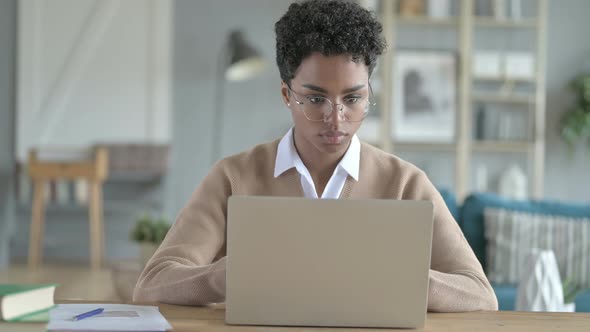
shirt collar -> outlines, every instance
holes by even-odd
[[[300,173],[304,173],[303,169],[307,170],[296,150],[293,137],[293,128],[291,128],[283,137],[279,143],[275,162],[274,177],[276,178],[288,170],[295,167]],[[358,181],[359,175],[360,153],[360,142],[356,134],[352,137],[350,145],[337,167],[345,171],[356,181]]]

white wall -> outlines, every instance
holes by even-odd
[[[0,1],[0,72],[0,173],[5,172],[11,172],[13,165],[13,161],[14,109],[15,105],[14,101],[15,59],[16,10],[16,0],[7,0],[5,1]]]
[[[211,148],[213,139],[221,139],[221,156],[233,154],[259,143],[279,137],[287,131],[290,125],[290,116],[280,99],[280,79],[275,63],[274,24],[286,10],[290,1],[266,0],[235,1],[229,0],[209,0],[205,1],[177,0],[175,4],[174,83],[173,94],[174,106],[172,163],[169,176],[167,210],[171,216],[177,213],[212,165]],[[247,82],[229,82],[225,84],[224,113],[223,129],[217,133],[212,127],[214,114],[219,106],[216,96],[217,62],[224,42],[230,30],[235,28],[242,29],[247,40],[261,51],[269,63],[267,70],[259,76]]]
[[[562,0],[550,1],[549,14],[547,68],[547,130],[546,141],[547,147],[545,186],[546,196],[560,200],[590,202],[590,141],[585,145],[577,147],[573,154],[569,153],[567,146],[559,136],[559,122],[563,112],[573,104],[573,95],[566,88],[572,78],[583,72],[590,74],[590,44],[588,36],[590,29],[590,21],[588,17],[590,10],[590,0]]]
[[[14,136],[14,74],[15,58],[16,2],[15,0],[0,1],[0,43],[1,47],[0,56],[0,268],[5,267],[9,261],[9,241],[14,229],[13,204],[13,196],[10,191],[13,184],[11,180],[14,164],[14,152],[13,148]]]
[[[42,146],[59,147],[85,147],[101,142],[169,142],[169,95],[171,0],[106,0],[102,1],[84,0],[54,0],[49,3],[42,0],[20,0],[19,4],[18,119],[17,153],[19,160],[24,161],[30,148]]]

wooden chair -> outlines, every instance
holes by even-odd
[[[61,180],[74,180],[83,179],[88,182],[89,198],[89,212],[90,262],[93,269],[100,268],[102,261],[104,243],[103,214],[103,201],[102,186],[108,175],[108,151],[104,148],[96,148],[93,160],[59,162],[61,161],[39,161],[36,149],[29,151],[28,173],[32,180],[34,188],[32,214],[30,233],[28,263],[30,268],[37,268],[41,262],[44,227],[45,201],[45,187],[50,181]]]

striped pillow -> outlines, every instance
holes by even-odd
[[[554,251],[558,264],[562,280],[570,279],[583,286],[590,288],[590,218],[575,218],[560,216],[545,215],[501,209],[486,208],[484,212],[487,262],[487,275],[491,282],[517,284],[521,278],[520,276],[527,256],[532,248],[549,249]]]

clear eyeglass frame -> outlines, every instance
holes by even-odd
[[[375,107],[374,96],[371,85],[369,83],[369,95],[366,99],[357,97],[358,101],[351,105],[333,103],[330,99],[326,97],[313,95],[311,96],[303,96],[293,91],[291,87],[287,85],[289,92],[293,94],[295,102],[303,113],[307,120],[314,122],[324,122],[328,120],[336,106],[338,106],[338,110],[345,120],[349,122],[362,122],[366,117],[370,110],[370,107]],[[308,102],[300,101],[306,98]],[[359,117],[356,117],[357,112]]]

